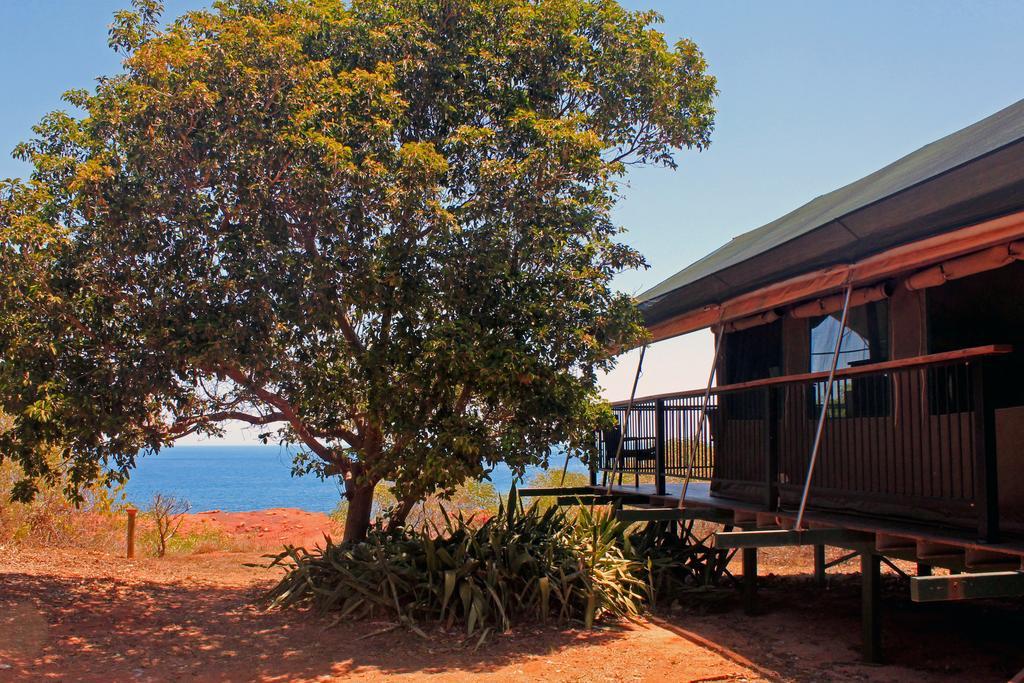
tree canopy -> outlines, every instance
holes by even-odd
[[[61,448],[73,486],[94,480],[105,467],[128,473],[140,451],[158,450],[191,433],[217,435],[229,419],[259,426],[265,439],[302,445],[308,456],[298,467],[343,477],[353,512],[346,537],[364,534],[374,483],[387,478],[405,508],[434,490],[447,491],[503,460],[516,469],[545,462],[552,443],[583,449],[599,414],[597,371],[611,367],[613,352],[643,335],[634,304],[610,284],[616,273],[645,265],[638,252],[621,243],[610,213],[629,165],[675,166],[679,149],[706,147],[713,126],[715,83],[696,44],[686,40],[668,46],[652,12],[630,12],[609,0],[228,0],[164,23],[157,1],[142,0],[114,17],[109,45],[124,55],[123,72],[98,79],[95,89],[65,93],[72,111],[47,114],[15,153],[32,164],[31,178],[0,185],[0,408],[14,417],[14,427],[0,434],[0,457],[15,457],[28,475],[14,495],[30,498],[36,480],[55,475],[40,454],[45,447]]]

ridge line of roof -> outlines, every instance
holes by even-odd
[[[1000,151],[1024,140],[1024,99],[1020,99],[986,117],[928,143],[908,153],[864,176],[816,197],[773,220],[753,229],[735,236],[701,258],[638,295],[639,303],[652,303],[677,290],[716,275],[727,268],[762,255],[811,233],[836,221],[840,221],[849,215],[919,186]],[[798,228],[795,234],[781,235],[783,239],[749,255],[738,255],[735,261],[661,291],[667,284],[700,264],[710,261],[718,254],[738,241],[759,233],[770,234],[772,227],[781,228],[787,219],[804,211],[816,203],[838,196],[858,185],[870,186],[872,180],[878,181],[902,165],[909,165],[908,159],[926,159],[930,150],[940,149],[953,138],[964,138],[963,146],[968,148],[973,133],[984,132],[987,127],[994,127],[1001,123],[1008,129],[1005,133],[1011,137],[996,146],[960,160],[952,165],[943,164],[906,184],[896,183],[892,189],[883,189],[881,194],[872,198],[868,196],[858,203],[855,197],[847,200],[853,204],[845,209],[841,204],[831,208],[824,206],[818,214],[807,219],[810,225]],[[948,155],[956,156],[957,148],[951,148]],[[848,232],[854,232],[843,224]]]

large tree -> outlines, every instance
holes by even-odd
[[[552,443],[583,448],[598,413],[596,372],[609,367],[613,351],[642,334],[633,303],[609,285],[617,272],[644,265],[640,254],[615,240],[620,230],[609,216],[627,167],[641,163],[674,167],[677,150],[708,145],[716,86],[697,47],[687,40],[668,47],[653,12],[629,12],[608,0],[230,0],[163,25],[157,1],[141,0],[114,18],[109,44],[124,54],[123,73],[99,79],[94,90],[66,93],[74,112],[48,114],[15,153],[34,167],[29,181],[6,181],[0,190],[0,407],[15,417],[14,427],[0,435],[0,457],[18,458],[28,476],[14,494],[29,498],[36,480],[54,476],[40,452],[60,447],[73,485],[91,481],[106,467],[128,473],[139,451],[156,451],[191,433],[218,434],[229,419],[260,426],[265,438],[303,446],[301,467],[343,477],[350,504],[345,538],[362,538],[368,525],[375,482],[393,480],[399,501],[396,522],[423,496],[485,474],[498,460],[517,468],[546,462]]]

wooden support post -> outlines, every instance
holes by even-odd
[[[749,615],[757,614],[757,576],[758,572],[757,563],[757,548],[744,548],[742,551],[742,573],[743,577],[742,586],[742,600],[745,613]]]
[[[655,403],[655,465],[656,472],[655,476],[656,494],[662,497],[666,492],[666,437],[667,435],[665,421],[665,403],[663,399],[657,399]]]
[[[920,562],[917,562],[916,571],[916,576],[932,576],[932,566],[928,564]]]
[[[975,506],[978,512],[978,530],[980,541],[987,543],[998,542],[999,533],[998,489],[995,420],[993,404],[986,394],[986,363],[980,359],[971,368],[973,409]]]
[[[766,456],[765,469],[765,495],[764,504],[767,510],[772,511],[778,510],[778,475],[779,461],[778,438],[779,419],[778,396],[775,387],[768,386],[764,388],[765,394],[765,452]]]
[[[137,509],[130,507],[126,510],[128,518],[127,524],[126,555],[127,559],[133,559],[135,555],[134,546]]]
[[[868,551],[861,553],[862,603],[862,656],[864,661],[870,663],[881,663],[882,659],[881,632],[881,568],[880,556]]]
[[[814,545],[814,572],[815,582],[818,588],[824,588],[826,584],[825,546],[821,544]]]

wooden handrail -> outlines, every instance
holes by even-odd
[[[1012,345],[994,344],[947,352],[931,354],[836,370],[835,378],[845,378],[857,376],[876,374],[884,371],[955,363],[959,361],[1008,354],[1013,352]],[[819,381],[827,379],[829,372],[815,372],[783,376],[719,386],[712,389],[712,394],[719,394],[763,387]],[[635,398],[634,405],[656,400],[700,396],[704,394],[705,389],[695,389],[681,392],[667,393]],[[625,402],[612,403],[613,409],[624,406]]]

